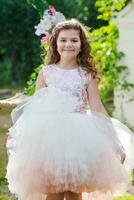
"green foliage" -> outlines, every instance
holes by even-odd
[[[30,76],[29,80],[27,82],[27,86],[28,87],[24,88],[24,92],[29,95],[32,95],[35,91],[35,84],[37,77],[38,74],[41,69],[45,64],[45,56],[49,47],[49,45],[50,44],[46,43],[42,45],[41,46],[42,52],[43,52],[41,56],[44,64],[38,65],[40,66],[35,67],[33,72]]]
[[[118,52],[117,47],[117,43],[119,35],[117,27],[111,20],[108,25],[109,26],[104,26],[100,28],[95,30],[91,33],[91,38],[92,36],[93,40],[91,43],[91,47],[92,45],[93,52],[96,63],[97,68],[101,68],[103,76],[99,86],[100,88],[102,98],[105,105],[108,103],[112,102],[113,96],[113,91],[115,87],[115,86],[119,84],[119,77],[120,73],[126,69],[126,66],[121,66],[117,65],[117,61],[122,58],[122,57],[124,54],[120,52]]]
[[[97,8],[95,6],[95,1],[93,0],[83,0],[85,1],[79,0],[72,0],[74,1],[66,0],[62,0],[62,4],[61,1],[49,0],[47,0],[48,4],[50,5],[54,5],[54,6],[57,10],[61,12],[65,15],[67,19],[72,18],[76,18],[88,26],[97,28],[98,26],[99,28],[102,24],[106,24],[105,22],[101,20],[97,20],[96,17],[98,14]]]
[[[34,25],[38,23],[39,19],[38,13],[31,7],[27,4],[25,0],[19,0],[21,1],[16,0],[12,1],[13,0],[1,0],[0,5],[1,5],[0,20],[0,26],[2,27],[0,30],[0,61],[3,72],[6,75],[7,68],[5,64],[2,66],[2,63],[6,63],[8,59],[8,66],[10,62],[11,68],[11,73],[9,79],[13,79],[12,80],[12,82],[16,83],[22,83],[26,81],[28,77],[28,76],[32,71],[34,66],[39,64],[40,58],[39,54],[40,50],[39,41],[34,33],[35,32]],[[10,80],[8,81],[3,80],[6,78],[2,77],[4,78],[0,80],[5,84],[5,82],[10,83]],[[9,76],[9,71],[8,74]]]
[[[0,200],[17,200],[17,198],[13,197],[14,196],[10,197],[6,195],[0,195]]]
[[[95,3],[98,8],[98,10],[100,14],[98,15],[98,19],[102,19],[108,21],[112,18],[110,17],[115,17],[117,15],[118,11],[120,11],[125,5],[126,0],[115,0],[117,1],[111,0],[97,0],[96,3]]]
[[[98,18],[109,21],[107,26],[103,26],[100,28],[93,30],[90,37],[91,37],[91,44],[93,51],[93,52],[97,67],[102,69],[102,79],[99,86],[103,102],[106,107],[109,114],[111,114],[113,110],[113,100],[114,90],[115,86],[119,85],[123,88],[130,88],[134,85],[133,84],[125,82],[125,78],[123,83],[119,80],[120,74],[125,71],[127,71],[127,67],[125,66],[119,66],[118,61],[124,56],[124,52],[119,52],[117,48],[117,44],[119,36],[118,29],[116,25],[112,20],[112,18],[116,13],[117,15],[117,11],[121,10],[125,4],[126,0],[118,0],[116,1],[112,0],[108,1],[104,0],[103,1],[97,0],[95,5],[97,6],[99,13]]]
[[[43,65],[42,63],[41,65],[35,68],[34,71],[30,76],[29,82],[28,80],[27,82],[27,86],[28,87],[24,88],[24,92],[29,95],[32,95],[35,91],[35,84],[37,77],[37,76]]]
[[[12,65],[11,60],[7,57],[6,56],[3,60],[3,61],[0,62],[0,80],[1,86],[3,86],[11,84],[12,72],[11,68],[12,70]]]
[[[114,199],[116,200],[134,200],[134,196],[130,195],[124,195],[126,196],[121,196]]]
[[[47,1],[43,0],[27,0],[27,4],[28,3],[34,7],[36,10],[37,8],[38,13],[39,12],[41,18],[43,16],[44,12],[44,11],[48,6],[48,5]]]
[[[11,79],[6,81],[3,75],[1,75],[2,79],[2,84],[24,84],[28,78],[28,77],[32,72],[35,66],[37,66],[41,63],[40,56],[40,43],[39,38],[35,35],[35,31],[34,26],[39,23],[40,18],[44,11],[44,9],[51,5],[56,7],[56,9],[64,13],[67,18],[75,17],[89,26],[94,27],[100,27],[103,22],[102,20],[96,20],[97,13],[98,13],[97,9],[94,5],[94,0],[87,1],[77,0],[72,1],[68,0],[61,1],[49,0],[13,0],[15,1],[9,0],[1,0],[0,25],[1,29],[0,30],[0,37],[1,35],[0,44],[0,58],[1,68],[3,61],[4,63],[7,58],[11,64],[11,73],[9,79]],[[7,69],[6,67],[2,67],[3,73],[5,73]]]
[[[125,196],[122,196],[115,199],[116,200],[134,200],[134,197],[129,195]],[[0,200],[15,200],[17,198],[13,197],[11,198],[6,195],[1,195],[0,198]]]
[[[9,200],[9,197],[6,195],[1,195],[0,198],[0,200]]]

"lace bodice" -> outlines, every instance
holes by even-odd
[[[89,83],[91,80],[91,74],[85,74],[84,70],[80,67],[72,69],[65,69],[59,68],[56,64],[52,64],[50,65],[44,66],[42,70],[43,70],[43,74],[45,78],[45,81],[48,87],[51,86],[53,86],[67,92],[76,97],[77,97],[78,103],[76,110],[76,111],[80,112],[84,112],[86,111],[86,107],[88,103],[87,92],[87,87]]]

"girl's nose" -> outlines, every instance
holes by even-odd
[[[71,40],[70,42],[69,39],[66,43],[66,46],[72,46]]]

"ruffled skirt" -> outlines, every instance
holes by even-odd
[[[93,200],[108,200],[113,199],[114,196],[124,193],[131,180],[131,171],[134,166],[134,137],[132,132],[123,124],[119,121],[113,118],[110,120],[100,113],[90,111],[86,113],[73,112],[73,108],[75,101],[72,96],[69,96],[55,88],[43,88],[38,91],[23,104],[14,109],[12,113],[14,124],[9,130],[10,137],[7,141],[8,161],[6,177],[8,181],[9,190],[18,197],[19,200],[45,200],[48,193],[56,193],[70,191],[77,193],[82,193],[84,200],[88,199]],[[120,154],[121,146],[122,144],[126,153],[126,161],[121,165],[121,156]]]

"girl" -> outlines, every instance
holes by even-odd
[[[7,147],[9,154],[9,158],[6,177],[9,184],[9,188],[12,193],[16,194],[19,200],[39,200],[43,199],[52,200],[81,200],[86,199],[99,200],[112,199],[118,192],[123,193],[130,180],[131,171],[134,161],[132,157],[134,140],[133,133],[124,125],[115,119],[109,117],[100,99],[97,83],[97,74],[94,66],[91,61],[90,46],[87,39],[84,27],[78,21],[72,19],[57,24],[52,33],[51,42],[47,57],[48,65],[43,67],[39,73],[36,83],[36,91],[34,95],[28,99],[29,100],[12,111],[12,115],[14,124],[9,130],[10,137],[7,141]],[[18,111],[22,113],[17,117]],[[90,110],[86,111],[89,104]]]

